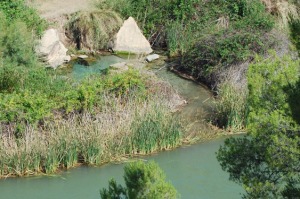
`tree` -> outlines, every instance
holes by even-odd
[[[166,181],[164,173],[155,162],[151,162],[147,164],[141,161],[137,161],[129,164],[125,166],[124,170],[125,172],[124,176],[126,187],[124,187],[121,185],[117,185],[116,181],[113,179],[109,181],[109,188],[105,190],[105,188],[100,191],[100,195],[102,199],[158,199],[156,198],[165,199],[174,199],[179,197],[176,190],[171,183],[167,182]]]
[[[299,77],[299,61],[293,60],[289,57],[278,58],[274,53],[267,59],[257,58],[256,62],[249,67],[247,78],[249,93],[247,101],[249,110],[247,127],[248,131],[247,136],[240,138],[230,138],[225,141],[225,145],[220,148],[217,154],[217,158],[224,170],[230,173],[230,179],[243,185],[246,191],[244,198],[295,198],[295,194],[300,198],[300,136],[299,113],[295,113],[296,107],[299,111],[299,99],[294,99],[300,96]]]

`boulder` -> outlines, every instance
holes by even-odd
[[[70,57],[66,54],[68,50],[59,39],[59,34],[57,30],[53,29],[49,29],[47,30],[46,30],[42,37],[42,38],[38,45],[36,50],[39,56],[45,61],[53,68],[56,68],[66,62],[70,60]]]
[[[126,20],[125,20],[123,25],[120,29],[115,38],[112,47],[113,45],[113,51],[120,52],[132,53],[137,54],[148,54],[152,52],[153,51],[150,44],[143,34],[142,33],[135,20],[131,17],[130,17]]]
[[[118,71],[116,72],[120,72],[127,71],[129,68],[126,62],[119,62],[121,63],[116,63],[109,66],[112,68],[112,69]]]
[[[160,58],[161,57],[157,54],[150,54],[152,55],[148,55],[146,58],[146,61],[149,62],[153,61]]]
[[[83,59],[87,59],[89,57],[86,55],[79,55],[78,58]]]
[[[71,56],[67,55],[69,56],[67,56],[64,58],[64,62],[67,63],[71,61]]]

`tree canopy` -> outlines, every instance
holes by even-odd
[[[268,59],[258,58],[249,68],[247,77],[249,91],[247,103],[248,103],[248,132],[246,136],[237,138],[230,138],[225,141],[225,145],[220,148],[217,154],[217,157],[223,169],[230,173],[230,179],[243,185],[246,191],[245,198],[293,198],[300,195],[300,134],[299,99],[300,93],[299,66],[299,62],[289,57],[279,58],[273,53]]]
[[[102,199],[164,199],[174,199],[179,197],[178,193],[171,183],[167,182],[166,181],[164,172],[160,168],[155,162],[145,163],[141,161],[137,161],[126,165],[124,169],[124,176],[126,187],[117,184],[115,180],[113,179],[109,181],[109,189],[101,189],[100,194]]]

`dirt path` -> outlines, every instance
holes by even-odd
[[[87,10],[92,8],[93,6],[93,0],[27,0],[29,4],[37,9],[42,17],[46,19],[50,19],[57,18],[65,14],[68,14],[73,13],[80,10]]]

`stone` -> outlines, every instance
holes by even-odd
[[[90,64],[87,60],[83,59],[77,59],[77,62],[76,63],[83,66],[90,66]]]
[[[41,39],[36,49],[37,54],[53,68],[55,69],[56,68],[64,63],[68,60],[69,60],[69,56],[66,54],[68,50],[59,39],[59,34],[57,30],[55,29],[50,29],[46,30]]]
[[[121,71],[127,71],[129,69],[127,63],[125,62],[121,62],[117,63],[110,65],[111,68],[115,70],[123,72]]]
[[[79,55],[78,58],[83,59],[87,59],[89,57],[86,55]]]
[[[148,55],[146,58],[146,61],[149,62],[151,62],[155,60],[160,58],[161,57],[157,54],[150,54],[152,55]]]
[[[118,52],[128,53],[139,54],[149,54],[153,51],[150,44],[141,31],[136,22],[132,17],[130,17],[126,20],[125,20],[123,25],[118,32],[114,40],[113,45],[113,51]]]
[[[41,39],[40,43],[38,47],[38,52],[43,55],[47,55],[51,52],[53,45],[59,41],[59,37],[58,32],[54,29],[50,29],[45,31]]]
[[[71,56],[67,55],[64,59],[64,62],[67,63],[71,61]]]
[[[65,59],[67,59],[67,55],[66,54],[68,50],[69,49],[66,49],[64,45],[59,41],[54,44],[53,45],[51,50],[47,57],[47,60],[49,64],[52,68],[56,68],[64,63],[65,63]]]

